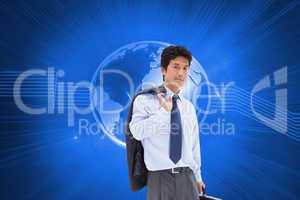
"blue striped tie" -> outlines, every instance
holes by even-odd
[[[172,104],[173,104],[171,112],[171,123],[170,142],[170,149],[169,156],[172,161],[176,164],[180,159],[181,158],[182,142],[182,129],[181,118],[179,110],[177,104],[178,95],[173,95],[172,100]]]

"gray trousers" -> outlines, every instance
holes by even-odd
[[[189,171],[179,173],[177,174],[173,174],[169,172],[164,171],[150,172],[148,173],[147,188],[147,200],[199,200],[198,194],[199,194],[196,181],[194,174],[192,170],[187,170]]]

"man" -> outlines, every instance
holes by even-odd
[[[161,70],[164,82],[163,85],[166,89],[166,93],[158,93],[157,95],[149,94],[142,94],[136,97],[133,103],[132,117],[129,126],[131,133],[136,140],[141,141],[144,151],[144,161],[148,171],[147,186],[147,200],[197,200],[199,192],[202,192],[205,186],[202,180],[200,168],[201,164],[200,148],[197,116],[194,107],[191,102],[184,98],[182,93],[182,89],[187,79],[192,57],[191,53],[185,48],[180,46],[169,46],[163,50],[161,57]]]

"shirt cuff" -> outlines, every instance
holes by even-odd
[[[199,174],[195,174],[196,180],[198,182],[203,182],[202,179],[201,175]]]

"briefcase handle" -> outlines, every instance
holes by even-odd
[[[206,193],[205,187],[202,186],[202,191],[204,192],[200,192],[200,195],[205,195]]]
[[[223,200],[221,199],[216,197],[210,196],[207,195],[205,189],[206,188],[202,188],[202,191],[204,192],[200,193],[199,194],[199,200]]]

